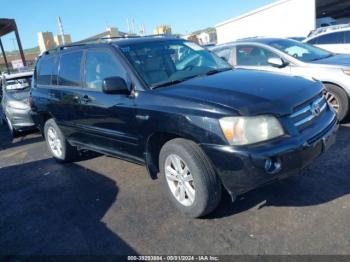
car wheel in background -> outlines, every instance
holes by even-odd
[[[325,97],[327,101],[335,110],[337,114],[338,119],[341,121],[347,116],[349,108],[349,98],[346,92],[341,88],[336,85],[332,84],[325,84],[326,90],[326,92]]]
[[[161,173],[161,177],[166,187],[171,200],[180,211],[191,217],[200,217],[209,213],[215,209],[221,200],[222,186],[209,159],[197,144],[189,140],[179,138],[168,141],[162,148],[159,157],[159,162]]]
[[[67,162],[74,161],[78,156],[78,151],[76,148],[69,144],[69,143],[66,139],[53,119],[50,119],[45,123],[44,132],[45,137],[48,148],[54,158],[59,162]]]

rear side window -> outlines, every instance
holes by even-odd
[[[51,85],[51,79],[54,66],[54,61],[55,61],[53,56],[49,56],[51,57],[45,57],[40,60],[38,68],[37,79],[37,84],[42,85]]]
[[[335,32],[337,33],[332,33],[320,36],[316,38],[316,43],[314,44],[343,44],[344,42],[344,32]]]
[[[64,86],[80,86],[80,78],[81,80],[80,75],[81,64],[83,53],[82,51],[78,51],[74,52],[68,53],[61,55],[60,59],[59,70],[58,84]]]
[[[261,47],[250,45],[241,45],[236,47],[236,49],[237,65],[246,66],[269,66],[268,59],[271,58],[278,58],[278,55],[277,55],[266,49]]]

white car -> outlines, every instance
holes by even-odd
[[[350,24],[345,24],[341,25],[338,25],[319,28],[309,35],[303,42],[314,45],[321,48],[329,51],[334,53],[343,54],[350,54]]]

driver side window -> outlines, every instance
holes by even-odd
[[[85,65],[85,87],[91,90],[102,91],[102,83],[104,78],[111,77],[120,77],[127,80],[127,75],[126,71],[120,63],[118,62],[113,53],[108,50],[97,49],[95,50],[87,50]]]
[[[242,66],[269,66],[268,61],[268,59],[273,58],[278,58],[279,56],[268,50],[264,48],[258,46],[248,45],[241,45],[236,47],[236,53],[237,65]]]

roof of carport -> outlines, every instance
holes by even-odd
[[[316,8],[317,18],[326,17],[331,17],[337,19],[337,18],[346,17],[350,17],[350,1],[348,0],[316,0]]]
[[[9,19],[1,18],[0,21],[0,37],[9,33],[15,30],[16,28],[16,24],[14,19]]]

